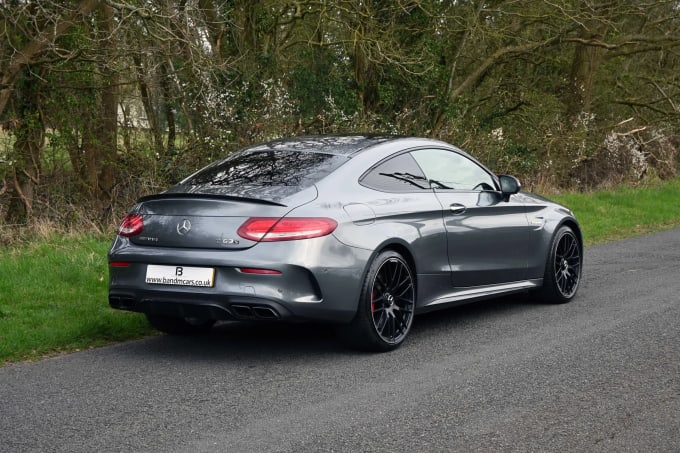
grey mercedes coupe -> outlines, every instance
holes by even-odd
[[[206,331],[218,320],[333,322],[341,339],[351,347],[374,351],[394,350],[406,339],[416,314],[516,292],[527,292],[545,303],[565,303],[575,297],[581,279],[583,250],[580,226],[571,211],[542,197],[520,192],[520,182],[510,175],[497,176],[459,148],[433,139],[386,136],[349,135],[296,137],[248,147],[202,169],[160,194],[141,197],[122,221],[109,252],[109,303],[113,308],[144,313],[154,328],[173,335]]]

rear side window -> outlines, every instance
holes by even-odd
[[[429,190],[430,186],[424,174],[412,156],[408,153],[404,153],[380,163],[367,172],[360,180],[361,185],[384,192],[411,192],[425,190]]]
[[[347,157],[330,154],[310,152],[299,152],[283,150],[273,151],[248,151],[236,154],[207,167],[184,180],[174,187],[172,191],[186,191],[194,193],[222,193],[226,194],[247,188],[250,192],[255,191],[258,187],[270,189],[274,187],[280,187],[285,194],[294,193],[314,184],[332,172],[349,159]]]

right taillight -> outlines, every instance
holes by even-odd
[[[142,232],[144,227],[142,214],[129,214],[124,217],[119,226],[117,232],[120,236],[129,237],[137,235]]]
[[[238,229],[237,234],[242,237],[253,241],[264,242],[286,241],[319,237],[327,235],[333,232],[337,226],[337,222],[332,219],[326,218],[262,218],[254,217],[249,219]]]

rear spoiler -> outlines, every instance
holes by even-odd
[[[228,195],[192,193],[159,193],[161,194],[150,195],[142,197],[137,200],[138,203],[155,200],[170,199],[181,199],[194,198],[219,200],[230,201],[236,201],[267,205],[286,207],[286,205],[273,201],[248,197],[244,197]]]

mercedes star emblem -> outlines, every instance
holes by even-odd
[[[183,235],[187,234],[190,231],[191,227],[191,223],[188,219],[184,219],[182,222],[177,224],[177,230],[178,234]]]

